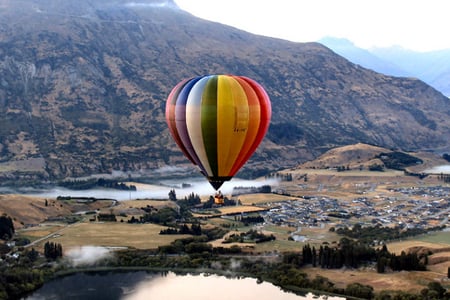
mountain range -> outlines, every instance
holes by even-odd
[[[180,9],[170,0],[146,0],[135,2],[124,0],[21,0],[0,2],[0,183],[36,180],[56,180],[114,171],[135,172],[189,164],[171,138],[165,120],[165,101],[171,89],[182,79],[205,74],[232,74],[249,76],[264,86],[271,99],[273,112],[269,132],[260,147],[238,176],[255,177],[277,169],[290,167],[314,158],[334,147],[361,142],[393,149],[447,151],[450,147],[450,111],[449,98],[419,79],[388,76],[353,63],[319,43],[298,43],[255,35],[232,27],[198,18]]]
[[[448,97],[450,97],[450,49],[439,50],[424,52],[419,52],[406,49],[399,46],[395,46],[386,48],[377,48],[363,49],[356,46],[350,41],[346,39],[327,37],[318,41],[328,47],[340,55],[359,65],[387,75],[406,77],[415,77],[425,82],[441,92]]]

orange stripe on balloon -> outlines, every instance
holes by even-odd
[[[250,152],[255,139],[257,136],[260,120],[260,112],[258,96],[250,85],[243,79],[239,77],[233,77],[237,80],[244,90],[247,100],[249,114],[248,121],[248,128],[244,144],[243,144],[238,156],[231,169],[229,175],[232,176],[242,167],[251,155],[253,153],[248,153]]]
[[[260,120],[256,135],[254,140],[247,152],[236,166],[235,166],[229,176],[234,176],[244,164],[245,164],[255,151],[263,139],[268,130],[271,117],[271,109],[270,98],[261,85],[260,85],[255,81],[247,77],[240,76],[241,79],[246,81],[251,87],[256,94],[260,109]]]

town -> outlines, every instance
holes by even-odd
[[[269,202],[261,205],[269,209],[262,213],[267,223],[292,227],[319,227],[323,228],[333,226],[337,228],[342,227],[351,227],[356,223],[366,226],[397,226],[403,228],[416,228],[425,229],[438,226],[445,226],[448,222],[450,207],[450,186],[438,186],[400,187],[389,190],[387,195],[381,194],[369,197],[361,196],[350,200],[346,199],[333,198],[326,196],[303,196],[294,201]]]

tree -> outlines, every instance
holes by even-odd
[[[303,263],[306,264],[312,264],[313,260],[313,255],[311,247],[308,243],[307,245],[304,246],[302,250]]]
[[[433,291],[436,296],[435,299],[443,299],[446,291],[446,289],[442,287],[442,286],[439,282],[433,281],[429,283],[428,284],[429,295]]]
[[[61,243],[59,244],[51,242],[46,242],[44,246],[44,256],[49,260],[55,260],[60,257],[62,257],[63,252]]]
[[[375,164],[370,165],[369,168],[370,171],[384,171],[384,169],[383,165],[374,163]]]
[[[7,240],[12,238],[15,232],[14,225],[12,220],[11,217],[10,217],[6,215],[2,215],[1,217],[0,215],[0,238],[6,240]]]
[[[269,185],[264,185],[260,187],[259,190],[260,193],[271,193],[271,186]]]
[[[283,254],[282,259],[282,260],[284,264],[289,264],[293,265],[297,267],[302,266],[301,258],[299,254],[296,252],[287,252]]]
[[[169,207],[165,207],[163,208],[150,214],[149,213],[145,214],[140,218],[140,222],[143,223],[148,223],[146,222],[165,225],[170,224],[175,222],[179,216],[178,212],[174,209]]]
[[[208,209],[213,207],[214,203],[214,197],[212,196],[210,196],[208,200],[209,201],[204,202],[203,205],[203,209]]]
[[[180,227],[179,232],[181,234],[190,234],[190,231],[188,226],[186,225],[188,224],[184,224]]]
[[[26,252],[26,255],[30,260],[32,262],[36,261],[39,255],[39,254],[33,247],[31,250]]]
[[[313,267],[316,267],[317,265],[317,255],[315,247],[313,247],[312,250],[312,263]]]
[[[202,234],[202,230],[200,224],[198,223],[193,223],[191,226],[191,233],[194,235],[200,235]]]
[[[187,196],[184,200],[188,205],[189,206],[194,206],[201,203],[200,195],[192,193]],[[172,201],[176,201],[176,195],[173,196],[175,200]],[[169,199],[171,200],[173,199],[170,199],[171,196],[169,192]],[[175,195],[175,191],[172,190],[173,192]]]
[[[171,189],[168,194],[169,198],[169,200],[173,201],[177,201],[176,193],[174,189]]]
[[[351,296],[359,298],[368,299],[372,299],[374,296],[373,289],[374,288],[368,285],[364,285],[359,283],[352,283],[347,286],[345,290],[345,294]]]
[[[444,153],[443,156],[443,158],[449,162],[450,162],[450,155],[446,153]]]
[[[377,272],[380,273],[385,273],[385,269],[388,263],[388,261],[386,257],[379,257],[377,260]]]

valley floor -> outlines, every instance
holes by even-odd
[[[274,254],[286,251],[300,251],[304,244],[320,245],[325,242],[337,243],[341,237],[329,229],[360,224],[370,226],[378,223],[388,227],[398,226],[415,227],[448,226],[450,210],[450,185],[443,183],[435,176],[429,176],[422,179],[404,174],[398,171],[375,172],[361,171],[345,171],[309,169],[292,169],[284,172],[292,175],[292,181],[280,181],[271,194],[245,194],[232,196],[243,204],[233,208],[217,208],[216,216],[202,220],[203,226],[223,226],[237,232],[257,229],[276,237],[275,241],[260,244],[246,245],[247,251],[257,254]],[[130,200],[114,203],[110,201],[87,203],[72,201],[58,201],[54,199],[38,199],[17,195],[0,195],[0,213],[6,213],[14,218],[19,236],[38,242],[33,246],[42,250],[45,241],[61,243],[65,251],[82,246],[123,247],[142,249],[153,248],[167,244],[183,235],[160,236],[159,232],[163,226],[148,224],[128,224],[125,220],[143,213],[141,207],[162,207],[174,204],[169,201],[155,200]],[[419,293],[430,281],[438,281],[445,287],[450,287],[446,272],[450,264],[450,238],[450,232],[440,232],[387,244],[389,251],[397,253],[416,247],[441,250],[429,257],[430,263],[426,272],[389,272],[385,274],[378,274],[371,268],[356,270],[326,270],[318,268],[305,268],[309,276],[321,275],[328,278],[338,286],[343,287],[352,282],[360,282],[373,286],[375,291],[388,290],[400,290]],[[56,220],[49,222],[44,220],[58,216],[71,215],[77,211],[93,211],[97,213],[113,213],[118,216],[118,223],[90,222],[91,215],[82,215],[72,226]],[[256,227],[238,225],[234,216],[243,212],[248,213],[262,211],[266,222]],[[216,240],[214,244],[228,247],[234,244],[222,244],[222,240]],[[345,217],[332,214],[337,212],[343,213]],[[36,226],[23,226],[34,222]]]

